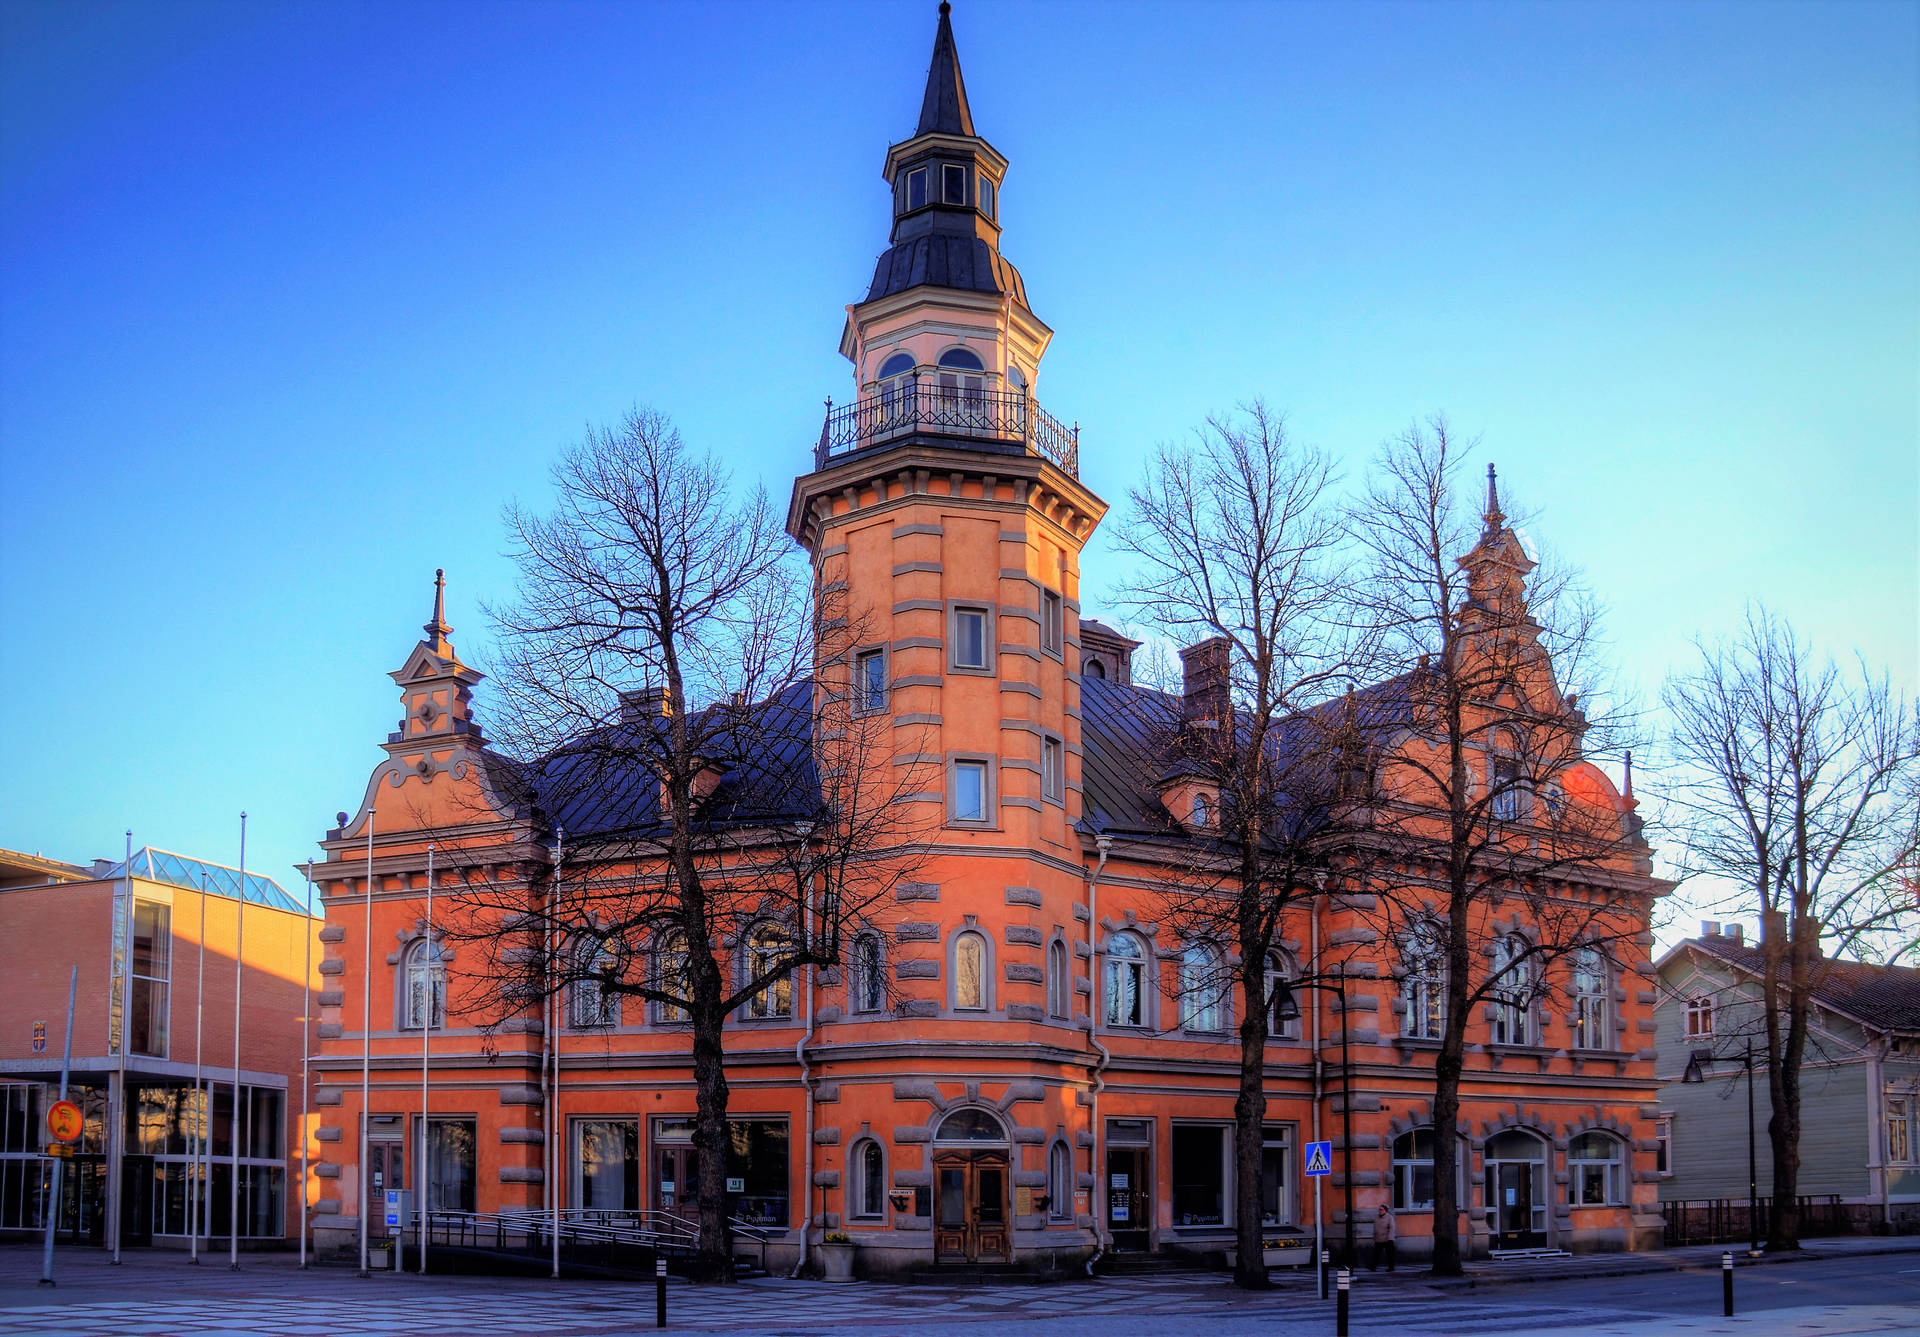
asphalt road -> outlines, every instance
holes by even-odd
[[[37,1289],[38,1251],[25,1248],[0,1248],[0,1337],[353,1337],[541,1334],[554,1337],[653,1333],[653,1287],[645,1284],[482,1278],[356,1277],[350,1270],[297,1270],[282,1256],[247,1256],[239,1273],[226,1270],[223,1257],[192,1268],[181,1255],[144,1250],[114,1269],[97,1252],[75,1252],[62,1257],[59,1288]],[[1774,1263],[1737,1270],[1737,1318],[1721,1318],[1719,1268],[1437,1290],[1405,1272],[1391,1279],[1360,1273],[1353,1294],[1352,1337],[1467,1337],[1471,1334],[1551,1334],[1555,1337],[1713,1337],[1719,1333],[1814,1337],[1920,1332],[1920,1252]],[[1216,1275],[1123,1278],[1043,1287],[969,1288],[823,1284],[766,1279],[730,1288],[670,1287],[670,1330],[719,1337],[973,1337],[1001,1333],[1069,1337],[1328,1337],[1334,1333],[1333,1305],[1318,1300],[1304,1277],[1263,1295],[1240,1292]]]

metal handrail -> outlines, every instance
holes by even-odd
[[[816,468],[824,468],[836,458],[886,446],[917,434],[989,443],[1045,458],[1077,477],[1079,427],[1068,428],[1045,412],[1031,395],[1020,391],[998,391],[924,382],[916,379],[835,409],[830,399],[816,452]]]
[[[562,1209],[558,1232],[562,1244],[625,1245],[643,1250],[692,1253],[699,1247],[698,1222],[663,1210]],[[550,1211],[522,1208],[490,1213],[430,1210],[425,1215],[430,1240],[433,1244],[504,1250],[546,1248],[555,1224]],[[767,1245],[778,1231],[736,1216],[728,1219],[733,1236],[757,1247],[761,1269],[766,1270]],[[416,1239],[422,1213],[413,1211],[408,1227]]]

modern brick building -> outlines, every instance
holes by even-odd
[[[824,584],[843,589],[874,630],[856,656],[866,703],[898,728],[899,756],[943,776],[921,794],[929,853],[884,920],[848,941],[846,968],[806,972],[743,1007],[727,1033],[732,1145],[725,1168],[697,1164],[686,1029],[656,1007],[586,996],[549,1026],[535,1011],[505,1027],[460,1011],[464,949],[428,935],[429,868],[442,905],[473,884],[518,888],[554,858],[557,832],[537,817],[515,765],[490,751],[471,699],[481,675],[460,661],[439,607],[397,672],[405,715],[357,808],[323,839],[326,953],[317,1074],[325,1159],[315,1238],[352,1249],[369,1199],[396,1183],[422,1190],[435,1209],[484,1213],[551,1206],[633,1213],[685,1211],[696,1176],[724,1174],[734,1214],[772,1231],[771,1258],[791,1261],[826,1229],[848,1232],[871,1274],[954,1261],[1047,1266],[1104,1252],[1219,1252],[1233,1240],[1230,1167],[1238,1055],[1233,996],[1201,998],[1180,982],[1219,949],[1160,922],[1158,892],[1187,865],[1206,785],[1166,771],[1152,735],[1193,703],[1131,682],[1133,642],[1081,614],[1080,555],[1107,508],[1078,478],[1079,438],[1039,407],[1041,364],[1052,336],[1000,248],[999,196],[1008,161],[975,131],[944,5],[919,126],[886,154],[893,241],[847,319],[840,347],[855,368],[854,402],[830,411],[808,471],[795,481],[787,525]],[[1463,1203],[1474,1249],[1496,1244],[1626,1249],[1657,1242],[1649,933],[1594,954],[1564,1015],[1540,1002],[1473,1025],[1464,1094]],[[1353,959],[1344,1013],[1317,991],[1277,1027],[1266,1061],[1265,1212],[1274,1236],[1311,1236],[1314,1198],[1299,1176],[1304,1143],[1339,1136],[1341,1045],[1351,1057],[1354,1213],[1395,1210],[1403,1249],[1418,1254],[1430,1234],[1434,980],[1377,930],[1363,895],[1328,895],[1299,910],[1270,966],[1276,977],[1321,972],[1333,947]],[[1580,762],[1561,779],[1620,835],[1625,855],[1585,874],[1564,873],[1548,894],[1619,901],[1644,920],[1657,893],[1632,807],[1597,768]],[[1525,577],[1496,511],[1475,559]],[[808,713],[779,698],[743,708],[793,714],[792,755],[805,756]],[[758,929],[714,948],[731,972],[745,968]],[[1338,1236],[1348,1186],[1338,1165],[1325,1216]],[[585,817],[565,822],[569,849],[600,834]],[[1189,697],[1216,691],[1199,653]]]
[[[304,971],[318,967],[320,923],[270,877],[146,847],[127,860],[83,866],[0,850],[0,938],[11,946],[0,1002],[0,1238],[44,1230],[52,1162],[43,1156],[46,1110],[58,1094],[70,975],[78,967],[69,1096],[85,1113],[84,1131],[61,1183],[60,1239],[107,1244],[114,1219],[111,1188],[118,1179],[122,1245],[188,1244],[190,1188],[202,1185],[202,1199],[191,1211],[201,1237],[223,1246],[230,1234],[231,1176],[239,1171],[239,1232],[243,1245],[279,1244],[298,1231]],[[240,989],[238,1071],[235,1064],[236,986]]]

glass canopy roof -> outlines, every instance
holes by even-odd
[[[130,861],[116,864],[104,876],[109,879],[126,876],[130,863],[132,876],[193,890],[205,889],[210,894],[299,913],[308,913],[306,908],[271,878],[251,871],[242,876],[236,868],[144,846],[134,853]]]

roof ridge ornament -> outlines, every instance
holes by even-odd
[[[951,4],[943,0],[939,8],[939,19],[922,107],[915,135],[939,133],[972,137],[975,132],[950,23]]]
[[[423,628],[431,639],[430,644],[436,653],[446,654],[445,644],[452,630],[444,615],[444,569],[436,569],[434,601],[431,619]]]
[[[1487,473],[1487,502],[1484,516],[1485,532],[1490,535],[1502,527],[1506,518],[1500,507],[1497,489],[1497,472],[1494,463],[1489,462]]]

